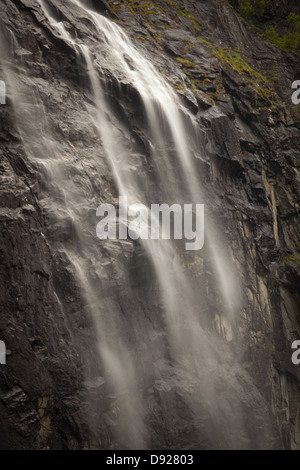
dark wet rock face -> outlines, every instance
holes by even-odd
[[[206,403],[195,393],[197,378],[188,382],[183,372],[181,382],[172,375],[158,280],[139,242],[100,242],[94,235],[97,222],[95,212],[99,203],[112,201],[118,194],[105,153],[102,138],[91,123],[93,100],[91,85],[85,78],[87,65],[79,62],[73,49],[50,25],[37,0],[5,0],[0,6],[0,78],[5,77],[7,88],[7,105],[0,105],[0,203],[1,234],[0,337],[7,346],[7,365],[0,367],[0,449],[112,449],[135,447],[134,443],[125,441],[117,418],[120,397],[111,396],[104,374],[104,366],[98,355],[98,332],[92,315],[94,300],[89,294],[100,286],[95,267],[101,271],[101,301],[103,312],[107,306],[107,318],[117,316],[121,333],[127,344],[135,344],[138,352],[139,389],[147,432],[146,447],[154,449],[196,449],[231,448],[300,449],[300,367],[291,362],[291,343],[299,338],[299,265],[300,261],[299,224],[300,108],[291,104],[292,82],[300,77],[299,56],[283,51],[266,42],[223,1],[152,2],[91,1],[85,3],[122,27],[142,54],[161,72],[197,121],[201,138],[194,157],[207,211],[217,220],[227,248],[233,258],[241,285],[240,309],[232,323],[224,314],[208,250],[182,254],[182,263],[191,272],[191,283],[203,296],[201,321],[208,335],[216,335],[216,348],[223,357],[222,364],[215,364],[216,416],[213,420]],[[88,15],[78,6],[56,0],[46,2],[56,22],[62,21],[71,36],[88,45],[102,73],[106,98],[111,104],[118,134],[129,154],[128,169],[138,173],[140,180],[155,199],[156,183],[147,123],[141,97],[110,59],[107,42],[96,31]],[[64,209],[66,189],[83,196],[78,211],[82,215],[80,228]],[[43,150],[46,144],[58,157],[58,165],[46,174]],[[231,395],[239,402],[242,419],[230,428],[226,419],[237,411],[230,408]],[[85,259],[81,285],[75,271],[74,259]],[[21,115],[16,94],[30,89],[30,95],[24,98]],[[204,369],[199,380],[209,383],[209,371]],[[125,59],[130,69],[136,67],[129,55]],[[223,386],[232,373],[232,389]],[[57,192],[57,180],[67,182]],[[110,340],[117,342],[117,335],[112,332]],[[155,352],[166,351],[164,358]]]

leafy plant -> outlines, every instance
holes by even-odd
[[[281,35],[277,32],[274,26],[270,26],[266,27],[265,32],[265,37],[271,42],[275,44],[284,50],[293,51],[297,52],[300,48],[300,20],[299,22],[299,31],[293,30],[295,31],[288,31]]]
[[[241,16],[248,19],[261,20],[264,15],[267,7],[269,3],[269,0],[240,0],[239,2],[238,11]]]
[[[264,32],[262,33],[266,39],[285,50],[296,52],[300,50],[300,16],[294,12],[290,12],[286,19],[286,27],[281,34],[277,32],[276,22],[276,18],[273,19],[273,24],[266,25]],[[239,0],[237,10],[240,15],[244,18],[251,21],[262,21],[268,7],[271,2],[270,0]]]
[[[293,26],[295,31],[299,33],[300,33],[300,15],[297,14],[293,12],[292,12],[288,15],[287,19],[288,23],[292,25]]]

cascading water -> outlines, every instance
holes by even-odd
[[[182,255],[182,246],[179,241],[142,239],[137,242],[117,242],[105,240],[108,256],[114,259],[117,245],[120,253],[126,253],[127,247],[140,248],[159,289],[159,299],[153,299],[152,319],[147,319],[141,303],[135,302],[139,318],[122,315],[129,296],[120,290],[117,300],[106,294],[107,276],[105,265],[101,265],[97,249],[96,226],[86,227],[86,214],[97,207],[99,202],[91,184],[94,172],[101,174],[104,163],[95,160],[83,169],[83,164],[76,171],[86,171],[88,176],[86,186],[81,188],[71,176],[70,165],[78,166],[76,152],[71,143],[67,142],[67,158],[61,158],[66,152],[65,142],[57,142],[36,88],[30,93],[8,72],[11,92],[19,130],[26,153],[45,181],[40,203],[53,221],[58,220],[71,228],[76,243],[66,246],[55,240],[56,248],[64,253],[80,287],[85,304],[92,315],[96,331],[99,356],[103,369],[103,383],[116,402],[116,423],[110,428],[118,447],[136,449],[149,447],[151,429],[151,411],[141,390],[153,387],[160,400],[167,393],[174,390],[191,414],[195,431],[195,441],[190,447],[247,448],[253,446],[249,432],[244,422],[243,407],[248,405],[240,401],[239,388],[247,389],[246,397],[258,413],[263,412],[263,404],[254,402],[252,392],[255,388],[250,379],[235,361],[229,344],[222,338],[205,327],[207,322],[202,310],[205,299],[205,288],[198,289],[197,280],[190,278],[190,261],[201,264],[201,253],[192,251],[187,260]],[[100,62],[101,53],[97,41],[79,40],[64,23],[53,16],[53,11],[46,0],[36,2],[55,36],[66,42],[76,53],[78,64],[86,75],[83,86],[90,90],[88,106],[92,124],[97,131],[110,173],[115,183],[117,196],[126,196],[130,205],[173,204],[200,204],[204,202],[201,187],[201,179],[195,163],[201,137],[193,117],[184,107],[171,87],[134,46],[121,28],[77,0],[67,2],[66,8],[76,8],[75,13],[85,15],[93,26],[94,38],[98,35],[106,45],[107,56]],[[137,168],[130,163],[136,144],[129,145],[128,129],[115,114],[109,101],[110,91],[106,83],[106,73],[109,69],[109,63],[127,85],[137,93],[148,131],[151,163],[150,182],[140,168],[144,163],[144,157],[136,152]],[[223,298],[223,312],[234,329],[234,318],[240,299],[233,267],[223,255],[224,248],[215,242],[213,222],[206,217],[206,252],[212,258],[215,279]],[[137,295],[129,281],[128,268],[125,263],[121,267],[124,291]],[[38,124],[30,119],[33,109],[38,112]],[[207,443],[200,437],[204,427],[207,431]],[[176,417],[175,401],[169,405]]]

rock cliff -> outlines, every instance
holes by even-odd
[[[202,137],[195,163],[201,181],[207,210],[218,222],[225,244],[233,255],[241,286],[240,308],[233,322],[223,314],[218,286],[212,273],[210,255],[204,251],[196,258],[189,254],[183,261],[189,267],[194,283],[203,293],[204,327],[230,346],[232,353],[220,366],[217,400],[229,391],[222,390],[222,378],[231,371],[232,357],[251,379],[251,386],[243,376],[234,391],[241,406],[248,430],[245,439],[239,440],[240,428],[229,430],[230,444],[226,445],[213,427],[205,406],[199,416],[185,401],[188,387],[193,388],[192,382],[184,387],[168,376],[163,383],[145,375],[138,385],[146,408],[147,448],[186,449],[234,447],[245,448],[300,449],[300,367],[291,363],[292,341],[299,339],[300,189],[300,108],[291,102],[293,81],[300,78],[299,54],[284,51],[264,40],[256,29],[240,17],[228,1],[116,1],[94,0],[87,5],[122,28],[142,55],[149,60],[176,92],[197,123]],[[84,79],[86,65],[80,65],[73,48],[56,32],[37,0],[3,0],[1,4],[0,79],[5,80],[7,89],[6,105],[0,105],[1,173],[0,199],[1,235],[0,339],[7,345],[7,364],[0,368],[0,449],[102,449],[141,446],[146,444],[125,443],[117,431],[118,397],[110,397],[103,381],[103,364],[97,359],[97,333],[89,307],[94,302],[82,293],[67,253],[75,252],[85,259],[86,278],[89,284],[96,282],[92,271],[97,264],[101,267],[103,306],[113,306],[119,316],[120,330],[130,344],[137,342],[141,350],[148,347],[150,328],[154,333],[153,342],[163,342],[162,306],[158,296],[157,282],[140,245],[136,243],[117,243],[107,246],[94,239],[93,258],[89,259],[77,228],[63,209],[65,198],[63,184],[58,194],[54,181],[65,179],[84,195],[77,210],[83,214],[83,231],[95,233],[96,222],[95,211],[100,202],[109,202],[118,195],[104,154],[103,143],[91,122],[90,114],[93,104],[91,89]],[[106,95],[118,120],[124,127],[120,131],[133,155],[128,164],[131,171],[139,171],[146,184],[152,185],[148,129],[138,93],[109,59],[105,38],[98,35],[88,15],[71,1],[47,0],[46,4],[56,22],[62,22],[71,36],[90,46],[95,61],[103,64]],[[43,164],[45,135],[48,149],[59,152],[62,164],[53,167],[53,182]],[[156,368],[163,368],[166,358],[154,357]],[[225,418],[219,417],[219,426],[226,428]],[[124,266],[128,267],[128,279],[124,282]],[[264,418],[254,416],[261,408]],[[140,370],[153,367],[145,363]],[[30,90],[25,99],[22,90]]]

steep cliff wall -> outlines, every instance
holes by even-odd
[[[197,171],[201,177],[207,211],[219,221],[225,244],[232,252],[242,288],[241,307],[233,322],[223,312],[218,287],[211,272],[211,259],[205,251],[198,264],[193,257],[187,258],[194,281],[207,294],[203,302],[207,328],[231,344],[235,359],[249,374],[261,395],[246,394],[247,384],[237,393],[253,431],[248,448],[300,448],[300,411],[299,367],[291,363],[292,341],[299,338],[299,264],[300,260],[299,231],[299,137],[300,119],[299,108],[291,103],[292,82],[300,77],[299,56],[279,49],[266,41],[224,1],[94,1],[89,4],[98,12],[110,18],[125,30],[141,53],[149,59],[176,91],[197,120],[202,136],[196,160]],[[103,374],[101,362],[96,360],[97,338],[90,312],[63,247],[68,244],[85,256],[71,220],[59,212],[60,198],[51,199],[54,189],[43,173],[41,137],[46,126],[69,169],[64,175],[86,194],[86,204],[80,207],[90,231],[95,230],[95,210],[100,202],[116,197],[115,184],[105,161],[101,139],[91,124],[88,106],[92,107],[91,92],[72,48],[51,27],[37,0],[5,0],[1,5],[1,59],[0,78],[5,77],[8,102],[0,107],[1,169],[1,297],[0,338],[8,345],[7,366],[0,366],[0,448],[119,448],[125,444],[112,433],[118,401],[108,396],[101,380]],[[107,277],[103,300],[112,298],[121,313],[124,335],[130,336],[130,323],[141,323],[138,334],[142,337],[149,326],[135,314],[142,310],[148,322],[159,326],[161,309],[152,272],[139,246],[116,244],[108,250],[99,243],[97,256],[90,264],[100,263]],[[150,431],[149,448],[217,448],[207,415],[192,416],[175,384],[165,391],[146,381],[140,384],[148,412],[147,425]],[[143,119],[139,96],[113,64],[105,64],[108,96],[118,117],[134,141],[134,149],[146,158],[142,170],[146,182],[151,169],[147,124]],[[51,0],[47,2],[56,21],[63,21],[71,35],[89,43],[96,61],[105,62],[107,44],[95,32],[88,17],[76,6],[69,8],[67,2]],[[23,88],[32,91],[21,114],[18,109],[16,93]],[[251,416],[251,409],[261,409],[270,414],[268,423]],[[125,286],[120,273],[123,265],[129,265],[130,278]],[[28,158],[26,135],[30,135],[35,158]],[[133,172],[137,164],[134,158],[130,163]],[[220,378],[228,366],[225,359]],[[100,160],[101,171],[92,163]]]

